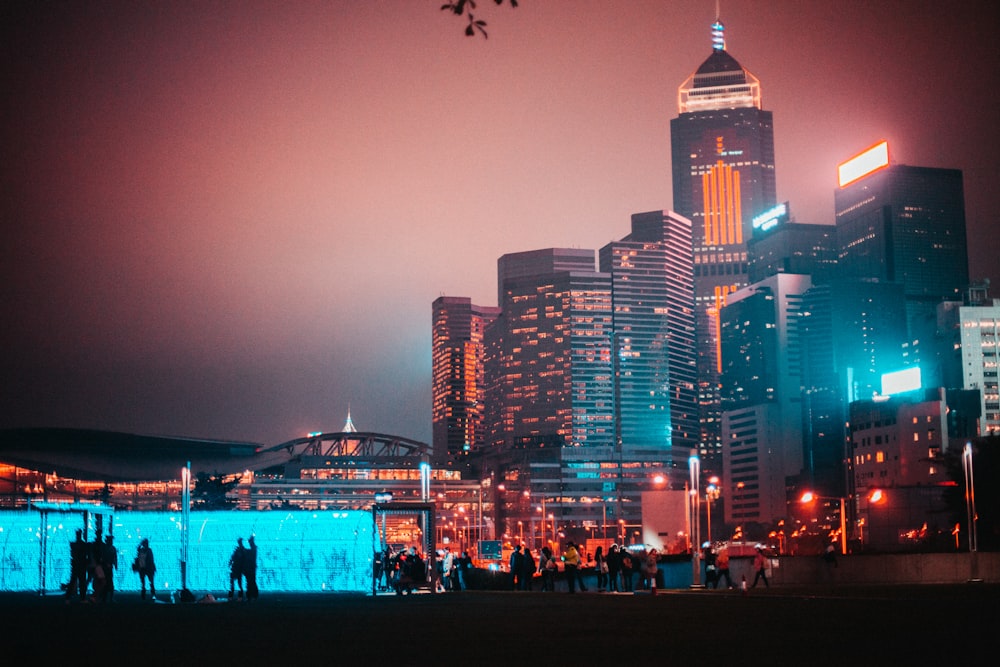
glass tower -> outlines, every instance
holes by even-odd
[[[729,294],[748,284],[747,243],[751,236],[753,217],[776,205],[772,113],[762,109],[760,82],[726,51],[723,26],[718,20],[712,27],[712,55],[679,87],[679,115],[670,122],[674,210],[692,221],[698,372],[698,400],[700,405],[701,445],[707,469],[716,467],[720,444],[720,418],[719,376],[721,370],[718,315]]]
[[[499,315],[499,308],[478,306],[465,297],[440,297],[432,303],[432,426],[433,449],[436,456],[454,455],[480,448],[484,441],[484,393],[483,336],[486,326]]]

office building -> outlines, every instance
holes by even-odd
[[[803,344],[801,329],[804,313],[804,296],[812,285],[808,275],[780,273],[732,293],[720,315],[723,368],[722,383],[723,486],[730,500],[726,507],[726,519],[737,524],[748,521],[769,522],[785,515],[786,479],[798,475],[803,467],[803,411],[801,397],[803,366]]]
[[[616,412],[618,416],[619,440],[623,448],[637,452],[644,450],[665,461],[679,460],[683,465],[698,444],[693,286],[691,267],[691,221],[671,212],[655,211],[632,215],[632,233],[600,250],[600,269],[611,276],[614,332],[615,336]]]
[[[748,242],[748,280],[752,284],[779,273],[801,274],[810,275],[814,284],[826,283],[834,277],[837,264],[836,229],[833,225],[806,224],[795,222],[791,216],[789,202],[784,202],[755,217],[752,222],[753,235]]]
[[[937,304],[947,300],[959,300],[969,281],[962,172],[958,170],[908,166],[891,163],[888,143],[883,141],[838,166],[839,187],[835,192],[836,221],[838,242],[838,271],[841,278],[899,283],[903,286],[906,306],[908,334],[911,341],[928,340],[934,336]],[[916,351],[912,363],[920,361]]]
[[[484,407],[484,358],[483,337],[485,329],[499,314],[499,308],[478,306],[465,297],[442,297],[434,301],[432,307],[432,435],[435,456],[454,456],[482,447],[485,440]]]
[[[720,438],[718,315],[729,294],[748,284],[747,243],[752,234],[752,218],[776,205],[772,112],[762,109],[760,82],[726,51],[723,25],[717,20],[713,26],[712,53],[679,88],[679,116],[671,120],[671,140],[674,211],[692,221],[698,372],[701,432],[700,441],[706,469],[716,467]]]

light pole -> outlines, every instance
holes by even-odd
[[[692,550],[693,586],[700,586],[700,492],[699,488],[700,468],[700,459],[695,455],[689,456],[690,498],[692,502],[691,515],[691,528],[689,532],[693,538],[691,552]]]
[[[969,542],[969,552],[977,552],[977,518],[975,505],[974,484],[973,455],[971,442],[967,442],[964,447],[962,457],[965,480],[965,490],[968,520]]]
[[[806,491],[801,497],[800,502],[806,504],[811,502],[816,499],[835,500],[839,501],[840,513],[840,525],[841,547],[842,555],[847,555],[847,540],[845,514],[845,497],[837,497],[819,496],[810,491]]]
[[[709,478],[706,488],[707,520],[707,542],[712,543],[711,517],[712,511],[712,501],[719,498],[721,491],[719,485],[719,477],[713,476]]]

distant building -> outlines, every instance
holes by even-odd
[[[719,376],[718,315],[729,294],[748,284],[747,243],[753,234],[752,218],[776,204],[775,164],[772,113],[762,108],[760,82],[726,51],[723,26],[717,19],[713,26],[713,52],[679,88],[679,116],[671,120],[671,139],[674,210],[692,221],[698,374],[701,432],[699,440],[707,471],[716,468],[720,444],[718,380]]]
[[[790,218],[789,205],[787,201],[753,219],[754,233],[748,243],[749,282],[753,284],[778,273],[785,273],[810,275],[814,284],[827,283],[835,274],[837,263],[836,228],[832,225],[804,224],[795,222]]]
[[[937,304],[946,300],[958,300],[969,283],[969,276],[962,172],[958,170],[898,165],[891,162],[887,143],[883,142],[840,165],[840,186],[835,192],[836,221],[838,242],[838,273],[841,278],[899,283],[903,285],[910,341],[933,338]]]
[[[811,278],[806,275],[780,273],[733,293],[720,314],[723,368],[722,381],[723,488],[727,492],[726,521],[738,523],[746,521],[771,522],[786,514],[786,478],[798,475],[803,466],[803,418],[801,396],[803,357],[802,325],[804,296],[811,286]]]
[[[969,288],[962,302],[947,302],[939,305],[939,334],[942,340],[941,366],[947,369],[944,376],[953,380],[948,386],[979,391],[981,403],[979,429],[980,435],[990,435],[1000,433],[1000,388],[998,374],[1000,370],[1000,299],[988,298],[988,282]]]
[[[853,473],[852,503],[848,510],[854,517],[851,525],[859,528],[852,537],[861,540],[864,548],[871,547],[880,550],[903,550],[923,539],[928,530],[935,532],[951,528],[942,491],[951,481],[944,466],[943,454],[951,448],[960,447],[976,435],[979,403],[978,391],[931,388],[852,402],[849,413],[851,462]]]
[[[443,297],[434,300],[432,307],[432,443],[435,456],[454,456],[482,447],[485,441],[484,402],[484,344],[483,337],[485,329],[499,314],[499,308],[477,306],[467,297]]]

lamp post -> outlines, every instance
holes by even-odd
[[[709,478],[706,488],[707,520],[707,542],[712,543],[711,517],[712,511],[712,501],[718,499],[722,490],[718,487],[719,481],[719,477],[713,476]]]
[[[977,552],[977,517],[975,505],[973,459],[971,442],[966,442],[962,455],[963,468],[965,479],[965,491],[968,520],[969,542],[969,552]]]
[[[691,528],[689,532],[693,539],[691,548],[692,554],[692,560],[693,586],[700,586],[700,492],[699,488],[700,468],[700,459],[695,455],[689,456],[690,498],[692,502],[691,513]]]
[[[847,555],[847,541],[845,511],[845,497],[839,497],[819,496],[810,491],[806,491],[801,497],[800,502],[806,504],[811,502],[816,499],[833,500],[839,501],[840,513],[840,523],[841,549],[842,555]]]

